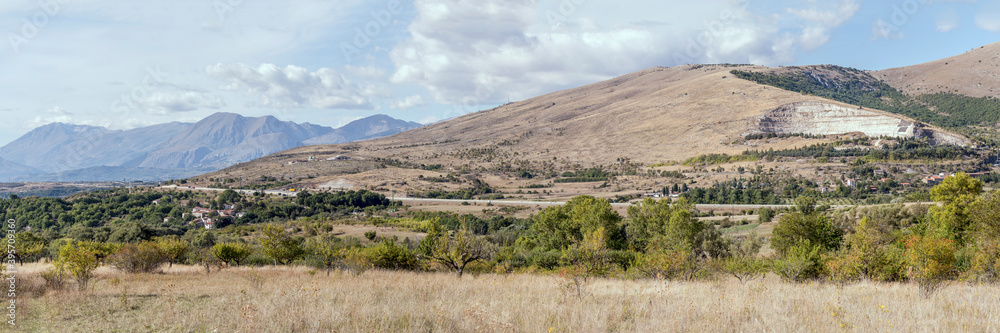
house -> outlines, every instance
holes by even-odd
[[[157,200],[153,200],[152,203],[152,204],[157,205],[159,205],[160,201],[160,199],[155,199]]]
[[[201,218],[205,217],[210,214],[213,210],[206,208],[200,207],[196,207],[192,209],[192,215],[196,218]]]
[[[948,177],[948,176],[943,173],[942,173],[938,175],[933,175],[926,177],[922,180],[925,184],[932,185],[936,185],[941,183],[944,179]]]
[[[298,161],[290,161],[286,163],[289,165],[293,165],[298,163]]]
[[[171,218],[169,217],[164,217],[163,219],[163,223],[169,223],[171,220]]]
[[[197,226],[203,227],[206,229],[213,229],[215,226],[215,222],[212,218],[203,217],[201,218],[195,219],[195,220],[191,222]]]
[[[337,156],[327,158],[326,160],[328,161],[339,160],[350,160],[350,157],[341,155],[335,155]]]
[[[658,198],[659,198],[664,195],[660,192],[651,192],[643,194],[645,197]]]
[[[846,186],[851,187],[856,187],[857,185],[855,179],[848,179],[846,182]]]

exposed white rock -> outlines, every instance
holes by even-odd
[[[756,129],[750,133],[834,135],[859,132],[871,137],[916,138],[929,138],[933,144],[944,144],[967,145],[969,140],[959,135],[927,126],[922,123],[884,112],[859,108],[850,108],[832,104],[811,102],[788,104],[767,112],[758,118]]]

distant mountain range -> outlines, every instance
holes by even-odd
[[[423,126],[418,123],[402,121],[381,114],[357,120],[337,129],[313,124],[281,121],[272,116],[246,117],[231,113],[216,113],[196,123],[173,122],[128,130],[111,130],[102,127],[54,123],[39,127],[10,143],[0,148],[0,180],[27,181],[88,181],[119,180],[125,177],[140,180],[158,180],[184,177],[211,171],[254,159],[276,152],[305,145],[344,143],[387,136]]]

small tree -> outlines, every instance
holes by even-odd
[[[46,240],[31,233],[32,232],[18,232],[15,236],[16,242],[18,249],[15,255],[22,266],[25,260],[30,262],[35,260],[40,256],[44,254],[46,247]]]
[[[330,271],[334,264],[343,259],[346,253],[339,238],[331,235],[325,235],[310,239],[307,243],[307,247],[310,252],[320,258],[326,268],[326,274],[329,275]]]
[[[907,249],[905,254],[908,273],[911,280],[917,283],[924,297],[929,297],[944,283],[955,276],[957,271],[956,267],[955,244],[954,240],[928,237],[913,236],[906,241]]]
[[[768,261],[756,257],[763,245],[763,238],[759,236],[755,233],[751,233],[748,237],[738,240],[732,247],[731,256],[724,263],[723,269],[727,272],[735,277],[743,284],[748,281],[763,277],[769,269]]]
[[[175,236],[168,237],[164,237],[159,239],[157,243],[160,248],[165,254],[170,267],[172,267],[173,263],[180,261],[187,253],[190,247],[188,243]]]
[[[234,264],[238,266],[243,260],[249,256],[252,252],[250,245],[240,242],[226,242],[217,244],[211,248],[211,255],[226,263],[227,266]]]
[[[57,269],[65,272],[76,280],[81,291],[85,290],[89,282],[93,277],[93,271],[99,266],[99,262],[96,252],[79,243],[74,244],[67,244],[62,247],[59,252],[59,258],[55,265]]]
[[[419,266],[417,259],[413,252],[406,248],[398,245],[393,240],[385,239],[377,245],[366,250],[366,256],[365,261],[372,266],[377,268],[397,270],[408,270],[417,269]]]
[[[690,253],[672,250],[650,248],[644,253],[639,253],[630,269],[637,272],[643,276],[655,279],[673,279],[683,276],[684,272],[691,269]]]
[[[287,231],[280,227],[275,225],[265,225],[262,230],[259,241],[262,247],[264,254],[274,259],[275,264],[288,264],[303,255],[305,251],[302,247],[302,240],[291,236]]]
[[[206,274],[210,274],[213,266],[218,269],[222,269],[223,262],[214,255],[212,249],[205,248],[201,248],[194,251],[194,258],[197,263],[205,268]]]
[[[110,265],[127,273],[147,273],[152,272],[159,268],[167,259],[166,255],[156,244],[148,242],[144,242],[139,244],[126,244],[108,257],[108,261]]]
[[[790,247],[787,252],[774,262],[774,269],[777,274],[788,281],[799,282],[818,276],[822,270],[823,266],[822,259],[823,247],[819,245],[813,245],[807,240]]]
[[[473,262],[488,259],[493,253],[492,244],[482,238],[478,238],[466,229],[463,222],[463,228],[449,235],[444,232],[438,220],[433,220],[430,225],[429,235],[422,240],[419,248],[422,255],[455,271],[460,279],[467,265]]]

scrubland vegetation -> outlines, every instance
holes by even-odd
[[[139,234],[133,238],[95,239],[91,233],[66,234],[52,241],[23,230],[16,235],[22,260],[52,262],[29,264],[17,272],[21,322],[33,329],[77,330],[97,322],[108,330],[237,330],[244,331],[331,330],[421,331],[432,330],[549,330],[557,331],[716,330],[902,330],[931,327],[943,330],[989,330],[997,324],[1000,269],[1000,192],[983,193],[981,181],[959,173],[930,190],[936,206],[894,205],[834,210],[805,195],[797,198],[795,208],[778,212],[772,234],[733,236],[695,217],[695,209],[685,200],[644,200],[629,207],[627,217],[616,214],[607,200],[579,195],[564,205],[546,208],[529,219],[497,217],[487,219],[443,213],[422,213],[401,217],[372,217],[367,223],[407,226],[425,233],[422,238],[400,240],[370,232],[363,239],[336,236],[332,212],[349,215],[353,204],[376,207],[371,213],[386,214],[398,208],[376,195],[361,194],[343,204],[321,204],[349,194],[305,195],[269,206],[318,210],[301,218],[231,226],[218,230],[191,229],[181,235]],[[243,202],[248,199],[227,191],[212,200]],[[774,255],[759,254],[766,244]]]

